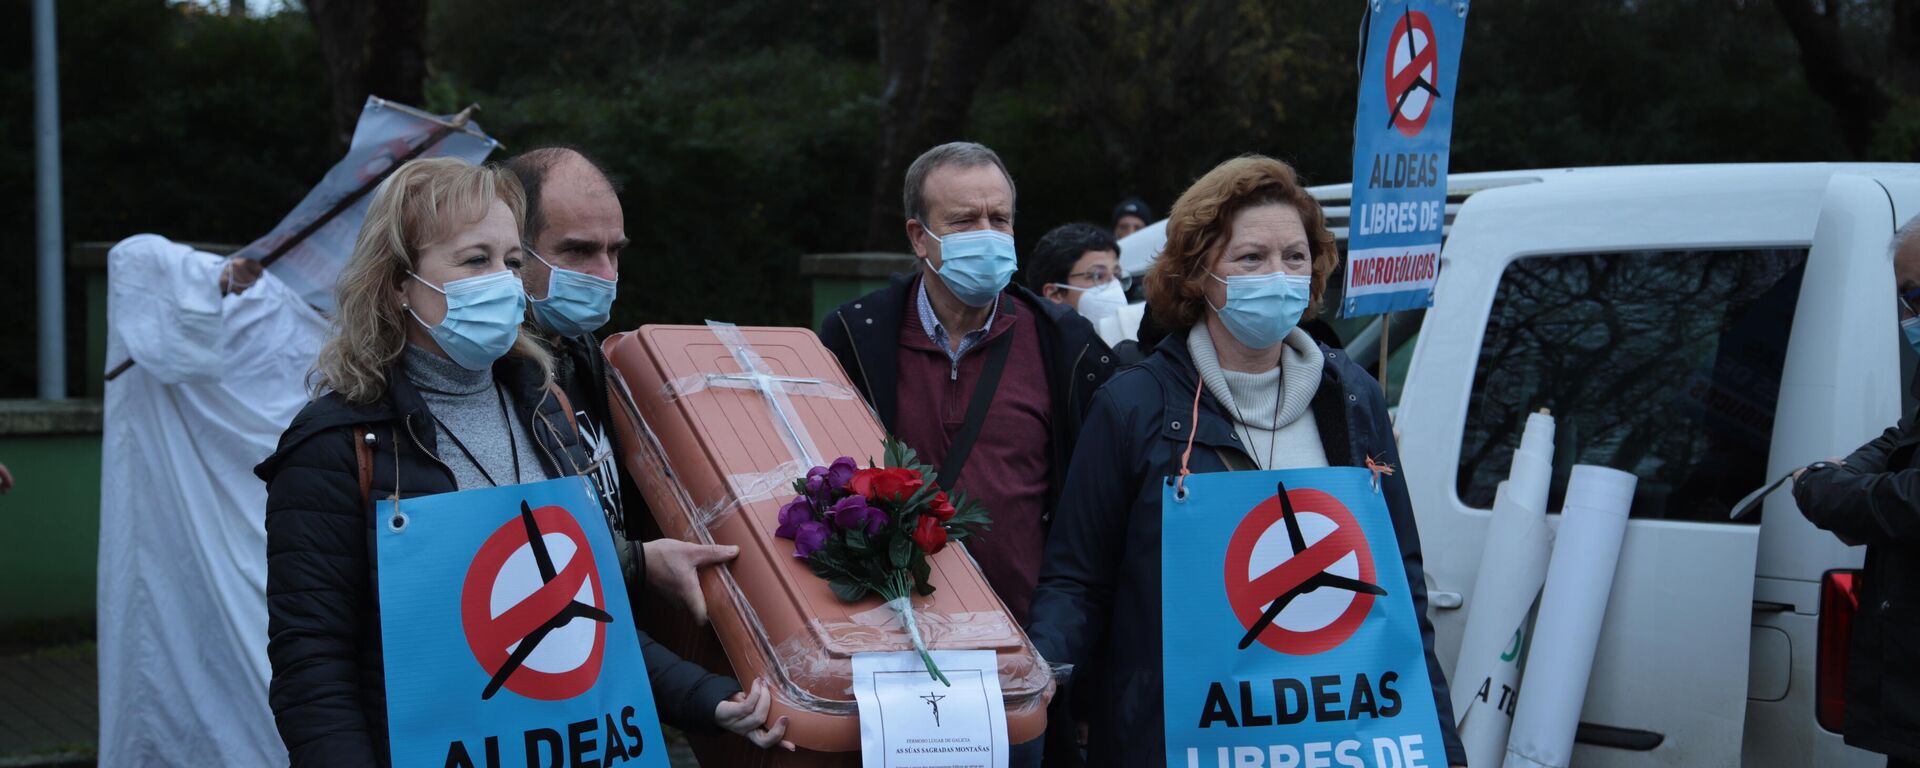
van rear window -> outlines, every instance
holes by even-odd
[[[1559,510],[1572,464],[1596,464],[1632,472],[1639,477],[1632,517],[1727,523],[1732,505],[1763,484],[1785,353],[1807,255],[1805,247],[1743,250],[1638,251],[1537,256],[1518,259],[1503,272],[1481,348],[1465,426],[1457,489],[1463,503],[1490,509],[1497,484],[1506,478],[1527,414],[1544,407],[1557,416],[1556,450],[1550,509]],[[1759,515],[1748,515],[1739,523],[1757,523]]]

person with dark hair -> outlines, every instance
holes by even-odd
[[[531,306],[531,328],[554,351],[558,366],[555,378],[580,410],[577,417],[582,433],[596,450],[594,475],[610,513],[622,502],[618,468],[610,451],[610,434],[605,364],[594,333],[608,320],[617,291],[620,253],[628,243],[616,187],[597,164],[575,148],[543,147],[517,155],[505,163],[527,192],[527,212],[521,232],[529,256],[519,274]]]
[[[1152,221],[1153,215],[1151,210],[1143,200],[1137,197],[1130,197],[1115,206],[1112,216],[1113,231],[1115,239],[1121,239],[1145,227]]]
[[[1322,294],[1341,257],[1318,202],[1301,185],[1291,166],[1268,157],[1248,156],[1226,161],[1198,180],[1177,201],[1167,225],[1166,247],[1145,274],[1151,315],[1173,330],[1144,362],[1121,371],[1096,394],[1071,462],[1032,609],[1029,635],[1044,659],[1077,666],[1092,662],[1113,695],[1098,696],[1089,725],[1088,764],[1119,767],[1165,765],[1168,716],[1184,720],[1189,713],[1166,713],[1162,594],[1163,562],[1163,483],[1186,474],[1399,464],[1400,460],[1380,385],[1343,352],[1316,344],[1297,324],[1318,314]],[[1412,598],[1448,765],[1467,763],[1456,732],[1444,675],[1434,655],[1419,540],[1404,475],[1390,474],[1378,479],[1405,570],[1404,587]]]
[[[1030,253],[1026,267],[1026,279],[1029,288],[1046,299],[1071,307],[1092,322],[1126,305],[1125,292],[1131,287],[1131,280],[1120,267],[1117,242],[1105,231],[1087,222],[1061,225],[1043,235]]]
[[[527,255],[518,274],[530,308],[526,330],[553,354],[554,379],[575,409],[573,419],[591,463],[587,470],[610,524],[627,539],[619,550],[636,616],[642,585],[678,604],[699,623],[706,623],[706,608],[698,579],[698,568],[734,559],[739,548],[658,538],[634,546],[651,527],[646,504],[621,466],[622,449],[612,428],[610,373],[596,333],[608,320],[616,294],[620,255],[628,243],[617,187],[597,162],[580,150],[567,147],[541,147],[517,155],[505,163],[527,194],[521,233]],[[712,674],[649,640],[647,660],[658,697],[696,700],[698,712],[718,707],[730,713],[748,698],[736,681]],[[719,723],[765,746],[782,743],[783,723],[762,731],[736,729],[730,719]]]
[[[1128,304],[1127,292],[1133,282],[1120,265],[1117,242],[1107,231],[1089,223],[1073,223],[1060,226],[1043,235],[1029,255],[1025,270],[1027,284],[1034,292],[1051,301],[1071,307],[1100,330],[1102,321],[1114,318],[1102,337],[1113,341],[1121,321],[1117,316]],[[1119,341],[1112,346],[1120,365],[1138,362],[1143,356],[1133,341]]]
[[[609,373],[596,331],[608,321],[617,291],[620,254],[628,243],[617,187],[594,159],[571,147],[541,147],[519,154],[506,162],[527,193],[527,212],[522,232],[529,254],[520,276],[531,305],[529,328],[555,353],[556,380],[576,406],[576,421],[594,459],[592,474],[610,520],[632,540],[640,540],[642,531],[651,530],[644,501],[620,467],[621,449],[611,428]],[[699,544],[664,538],[647,541],[634,555],[652,588],[672,600],[702,624],[706,619],[704,599],[698,583],[697,569],[734,558],[738,547]]]

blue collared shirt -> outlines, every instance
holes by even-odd
[[[951,363],[956,366],[961,358],[987,336],[997,315],[1000,298],[996,296],[994,303],[988,314],[987,321],[978,329],[962,336],[957,345],[949,344],[949,334],[938,319],[931,304],[924,277],[919,284],[917,294],[918,314],[923,327],[929,339],[947,353]]]

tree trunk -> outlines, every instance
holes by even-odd
[[[1893,0],[1888,42],[1888,80],[1896,91],[1907,96],[1920,96],[1920,0]]]
[[[1891,98],[1872,74],[1854,61],[1841,34],[1840,9],[1846,4],[1841,0],[1824,0],[1822,9],[1816,10],[1813,0],[1773,0],[1775,5],[1800,48],[1802,65],[1811,90],[1833,108],[1845,142],[1855,158],[1864,158],[1868,153],[1876,126],[1892,107]],[[1902,35],[1900,20],[1904,14],[1910,34],[1916,13],[1913,0],[1896,0],[1894,15],[1896,22],[1890,31],[1891,41],[1898,44]],[[1889,55],[1897,59],[1915,54],[1897,50]]]
[[[936,145],[961,138],[973,98],[993,57],[1021,30],[1030,5],[1022,0],[963,3],[950,0],[879,0],[876,4],[883,80],[879,158],[872,192],[866,247],[872,250],[897,250],[905,248],[903,222],[908,213],[901,209],[902,182],[906,169],[919,154]]]
[[[246,15],[246,0],[228,0],[228,16],[235,18],[244,18]]]
[[[307,0],[306,7],[314,25],[332,86],[333,115],[338,139],[343,147],[349,140],[367,97],[372,95],[415,106],[422,102],[426,69],[427,0]]]

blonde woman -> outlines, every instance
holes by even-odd
[[[314,370],[315,397],[286,430],[275,453],[255,469],[267,485],[270,702],[293,766],[387,765],[385,692],[371,541],[371,501],[397,492],[404,498],[545,480],[580,473],[590,463],[550,384],[552,363],[545,349],[519,330],[526,302],[517,272],[525,255],[519,236],[526,197],[512,173],[450,159],[415,160],[399,168],[376,192],[352,256],[338,281],[338,312]],[[726,727],[764,746],[779,744],[784,722],[762,730],[770,697],[760,684],[749,697],[735,683],[680,659],[640,636],[662,720],[683,728]],[[353,435],[362,428],[371,449],[370,493],[364,495]]]

